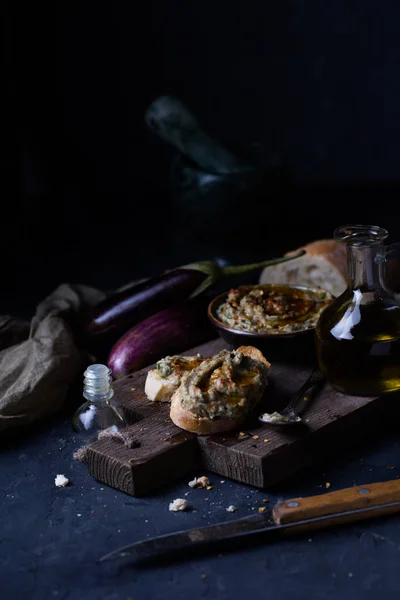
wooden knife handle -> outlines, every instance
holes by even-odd
[[[273,509],[273,517],[276,524],[287,524],[334,514],[338,514],[353,510],[359,510],[400,502],[400,480],[391,480],[386,482],[369,484],[353,487],[309,497],[296,498],[277,503]],[[382,506],[382,511],[374,510],[374,516],[400,511],[400,505],[391,510]],[[344,521],[357,520],[349,515]]]

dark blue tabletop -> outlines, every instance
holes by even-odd
[[[350,599],[375,600],[379,595],[386,600],[398,600],[400,591],[400,516],[383,518],[270,543],[149,566],[139,566],[126,559],[107,563],[96,562],[103,554],[125,544],[152,536],[254,514],[267,498],[271,504],[279,499],[325,493],[327,481],[331,490],[372,482],[398,478],[400,474],[400,441],[396,427],[365,441],[356,448],[338,453],[324,464],[318,464],[270,490],[262,491],[204,472],[196,472],[154,494],[141,498],[134,498],[98,482],[88,474],[86,466],[72,458],[80,443],[71,429],[69,415],[65,414],[44,423],[23,440],[6,445],[0,451],[0,599],[5,600],[15,598],[71,600],[150,600],[202,598],[230,600],[248,597],[292,600],[309,599]],[[211,490],[191,489],[187,484],[193,475],[199,476],[207,473],[213,485]],[[194,509],[189,512],[169,512],[169,501],[183,496]],[[57,474],[64,474],[71,482],[67,487],[57,488],[54,481]],[[226,512],[229,505],[236,506],[236,513]]]

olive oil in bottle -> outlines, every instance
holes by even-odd
[[[383,241],[388,235],[387,231],[379,227],[358,225],[341,227],[335,230],[334,238],[347,244],[347,257],[348,287],[344,293],[333,301],[322,313],[316,327],[316,343],[317,355],[320,368],[332,386],[339,391],[347,394],[365,396],[377,396],[385,392],[400,390],[400,297],[386,287],[384,279],[384,266],[386,253]]]

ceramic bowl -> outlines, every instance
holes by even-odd
[[[218,295],[209,303],[208,310],[208,317],[212,324],[216,329],[219,335],[227,344],[231,348],[236,348],[242,345],[251,345],[261,350],[269,360],[292,361],[309,363],[316,360],[315,347],[315,327],[288,333],[254,333],[233,328],[223,323],[217,316],[217,310],[226,300],[229,292],[227,291]],[[305,286],[289,285],[288,287],[305,291],[314,289]],[[247,285],[239,288],[245,288],[249,291],[255,286]]]

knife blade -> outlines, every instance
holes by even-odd
[[[368,484],[302,498],[294,498],[276,503],[274,507],[259,514],[202,527],[190,529],[146,539],[117,549],[101,557],[99,562],[128,557],[141,562],[167,555],[171,556],[183,552],[191,552],[229,541],[251,538],[262,535],[262,540],[271,541],[287,536],[300,534],[318,529],[341,525],[361,520],[400,512],[400,480],[392,480],[385,482]]]

